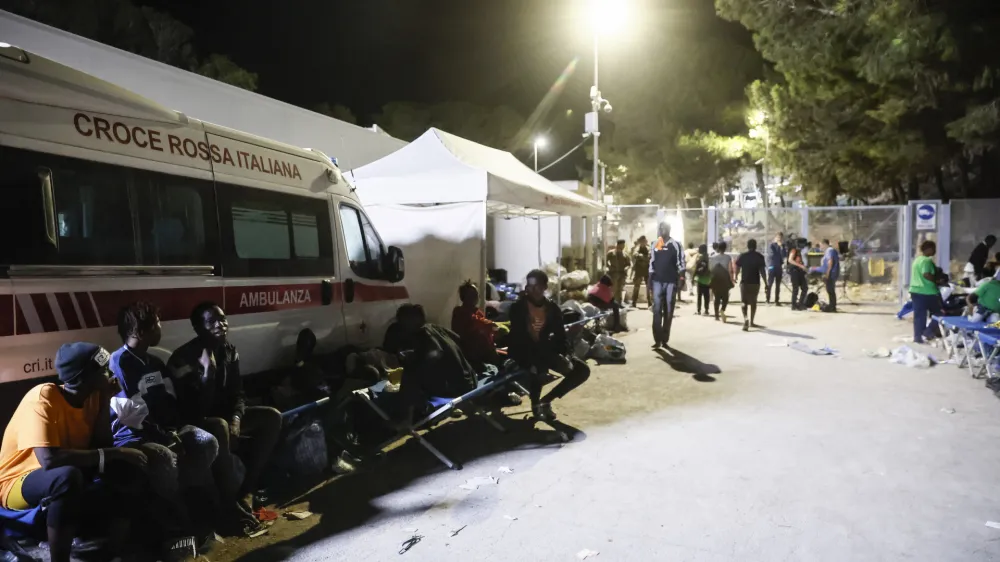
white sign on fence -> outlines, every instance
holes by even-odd
[[[917,205],[915,212],[916,219],[915,224],[916,230],[921,231],[936,230],[937,208],[935,204],[925,203]]]

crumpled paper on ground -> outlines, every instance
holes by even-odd
[[[588,558],[599,556],[599,552],[587,549],[583,549],[576,554],[576,557],[580,560],[584,560]]]
[[[460,485],[459,488],[472,491],[478,489],[480,486],[492,484],[494,485],[498,484],[498,479],[491,476],[489,477],[478,477],[467,480],[464,484]]]
[[[821,356],[828,356],[837,354],[837,351],[826,346],[822,348],[814,349],[799,341],[793,341],[788,344],[789,348],[812,355]]]
[[[867,349],[863,351],[866,356],[873,358],[887,358],[891,357],[892,353],[889,349],[884,347],[881,347],[875,350],[867,350]]]
[[[110,403],[111,409],[116,415],[120,423],[133,429],[141,429],[143,423],[149,412],[147,405],[139,395],[134,398],[112,397]]]

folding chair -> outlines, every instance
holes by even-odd
[[[435,422],[457,410],[464,411],[468,414],[474,414],[483,419],[498,431],[505,432],[506,430],[501,424],[484,412],[474,401],[504,387],[527,372],[522,369],[481,379],[475,389],[457,398],[444,398],[436,397],[428,399],[428,404],[433,410],[429,415],[411,424],[404,430],[379,446],[377,450],[382,450],[406,436],[412,437],[450,469],[461,470],[464,466],[451,460],[419,433],[422,429],[428,429]],[[370,406],[384,421],[391,424],[393,420],[372,398],[368,388],[354,391],[354,395]]]
[[[984,361],[973,373],[973,378],[982,378],[985,373],[986,379],[992,379],[998,376],[997,370],[998,366],[996,363],[1000,360],[1000,330],[994,329],[975,331],[975,338],[977,347]],[[970,370],[972,369],[971,360],[970,362]]]
[[[971,354],[975,344],[974,332],[988,328],[987,324],[983,322],[973,322],[962,316],[951,316],[947,317],[933,316],[932,319],[938,322],[943,344],[950,358],[957,355],[960,360],[958,364],[959,368],[968,368],[972,373]],[[949,341],[949,336],[957,333],[962,343],[961,349],[955,342]]]

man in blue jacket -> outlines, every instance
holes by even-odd
[[[660,223],[658,230],[658,240],[652,245],[649,269],[649,285],[652,289],[653,299],[653,321],[654,349],[667,346],[669,342],[678,285],[685,272],[685,257],[681,244],[671,237],[669,223]]]
[[[823,239],[821,243],[821,249],[825,252],[820,266],[811,271],[822,274],[829,302],[829,308],[828,312],[836,312],[836,305],[837,301],[836,292],[836,283],[839,278],[840,270],[840,256],[838,251],[830,243],[829,239]]]
[[[780,307],[780,290],[786,256],[783,241],[783,233],[778,233],[772,242],[768,245],[766,253],[767,277],[765,293],[767,303],[771,303],[772,285],[774,294],[774,304]]]

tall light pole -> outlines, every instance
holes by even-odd
[[[601,96],[599,78],[600,37],[602,32],[613,32],[623,25],[628,7],[627,0],[590,0],[590,16],[593,33],[594,63],[594,82],[590,92],[592,111],[585,119],[585,133],[593,136],[593,182],[592,187],[595,200],[601,201],[602,190],[600,172],[599,131],[599,115],[602,110],[611,114],[612,108],[610,102]],[[599,263],[601,248],[597,241],[600,232],[596,219],[590,231],[588,239],[593,240],[593,262],[595,271]]]
[[[534,155],[534,168],[535,172],[538,172],[538,154],[539,148],[545,148],[547,141],[544,137],[539,136],[535,139],[533,143]]]

